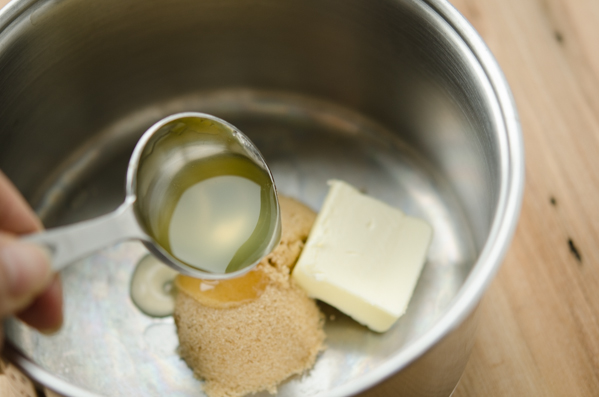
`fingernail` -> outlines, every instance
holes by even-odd
[[[18,296],[32,290],[41,290],[50,282],[51,276],[49,255],[44,249],[32,243],[20,241],[15,241],[0,248],[0,264],[4,264],[4,271],[6,275],[8,284],[8,291],[11,296]]]

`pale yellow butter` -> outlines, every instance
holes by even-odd
[[[400,316],[404,314],[422,269],[433,230],[425,221],[406,215],[397,209],[363,194],[345,182],[334,180],[329,182],[330,189],[300,257],[293,271],[293,277],[310,296],[330,304],[375,331],[383,332],[389,329]]]

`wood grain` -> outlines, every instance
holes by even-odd
[[[479,331],[473,353],[455,396],[599,396],[599,71],[599,54],[596,50],[599,36],[599,2],[590,0],[454,0],[453,4],[479,31],[495,55],[511,86],[520,114],[526,150],[526,188],[521,218],[514,241],[504,264],[483,303]]]
[[[535,396],[598,396],[599,392],[599,53],[599,2],[595,0],[452,0],[453,5],[473,24],[494,53],[510,84],[520,113],[526,150],[526,189],[520,223],[504,265],[482,303],[479,330],[472,356],[454,397]],[[0,0],[0,8],[8,1]]]
[[[37,395],[36,391],[31,381],[26,377],[16,368],[12,365],[6,363],[0,359],[0,396],[5,397],[36,397]]]

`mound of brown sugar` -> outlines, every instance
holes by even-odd
[[[323,348],[324,335],[323,328],[324,318],[314,301],[290,279],[290,273],[299,256],[315,218],[315,213],[302,204],[288,198],[280,197],[282,221],[282,237],[279,246],[259,264],[251,277],[268,281],[255,287],[259,289],[256,297],[225,305],[212,304],[210,299],[198,299],[179,286],[174,314],[180,343],[180,354],[198,377],[205,380],[204,390],[209,397],[238,397],[264,390],[275,393],[277,384],[295,374],[300,374],[313,366],[317,355]],[[202,288],[213,289],[213,284],[205,284]]]

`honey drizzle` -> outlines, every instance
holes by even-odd
[[[178,290],[186,293],[205,306],[220,308],[235,307],[249,302],[259,298],[269,284],[269,277],[264,271],[257,269],[253,269],[244,275],[233,279],[217,280],[207,280],[194,278],[179,274],[175,280],[175,285]]]

